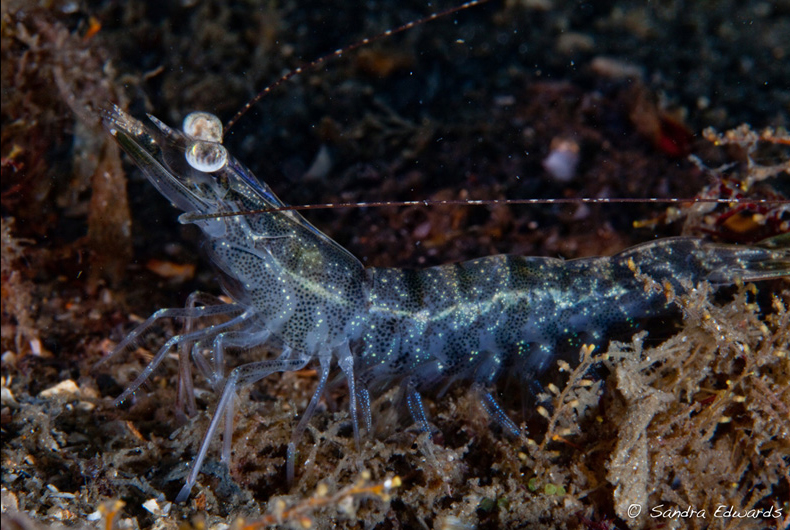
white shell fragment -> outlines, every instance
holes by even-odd
[[[81,395],[81,391],[75,382],[71,379],[67,379],[55,385],[40,392],[38,397],[44,398],[63,397],[67,397],[71,396],[78,397]]]
[[[184,119],[183,124],[183,132],[192,139],[218,143],[222,143],[223,128],[222,123],[217,116],[207,112],[198,112],[189,113]]]
[[[556,180],[562,182],[569,182],[575,177],[577,168],[580,158],[580,147],[575,141],[561,138],[554,138],[551,143],[549,155],[542,162],[544,169]]]
[[[160,517],[168,515],[172,507],[172,503],[168,502],[164,502],[161,506],[158,499],[152,498],[143,503],[142,507],[152,514]]]
[[[228,154],[226,149],[221,144],[208,141],[195,141],[186,150],[185,157],[190,166],[199,171],[209,173],[217,171],[223,168],[226,164],[228,160]]]

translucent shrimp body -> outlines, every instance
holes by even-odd
[[[485,409],[507,430],[517,434],[520,428],[501,410],[490,389],[506,374],[528,385],[555,364],[561,351],[600,341],[612,330],[636,331],[643,319],[674,311],[666,292],[682,294],[702,280],[717,284],[790,276],[790,251],[786,248],[774,249],[720,245],[693,238],[670,238],[639,245],[614,256],[573,260],[501,255],[420,270],[364,268],[358,260],[292,210],[240,215],[247,211],[282,208],[286,204],[222,147],[210,114],[189,115],[182,133],[150,117],[156,127],[147,126],[117,108],[104,114],[105,126],[161,193],[183,212],[179,220],[199,226],[222,284],[232,303],[194,296],[184,309],[160,310],[122,342],[111,355],[122,353],[157,317],[182,317],[189,323],[184,334],[171,338],[118,400],[129,398],[177,344],[180,352],[180,398],[190,406],[192,389],[190,359],[221,393],[219,403],[177,501],[185,500],[195,483],[213,437],[225,417],[224,460],[229,458],[234,396],[238,389],[276,372],[298,370],[315,359],[319,365],[319,384],[289,444],[288,473],[292,478],[295,446],[322,394],[333,362],[341,369],[348,382],[350,411],[357,440],[360,421],[371,427],[370,392],[400,383],[414,420],[425,430],[429,429],[419,392],[464,380],[475,388]],[[281,355],[235,367],[225,375],[226,349],[260,349],[277,348]],[[191,324],[204,316],[225,316],[225,322],[192,330]],[[645,277],[664,287],[664,292],[645,288]],[[210,350],[210,361],[200,352]]]

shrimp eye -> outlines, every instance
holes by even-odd
[[[228,158],[227,150],[221,144],[209,141],[198,141],[193,142],[186,150],[185,157],[191,167],[202,172],[209,173],[215,172],[221,169],[227,164]]]
[[[192,139],[218,143],[222,142],[223,129],[222,124],[218,117],[212,114],[205,112],[192,112],[185,117],[183,123],[183,132]]]

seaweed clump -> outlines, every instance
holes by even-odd
[[[2,5],[2,110],[3,212],[12,211],[19,222],[16,228],[25,236],[61,238],[62,234],[81,231],[86,234],[85,244],[91,263],[88,276],[89,288],[95,292],[107,279],[117,285],[131,257],[131,220],[126,191],[126,181],[117,147],[107,136],[100,123],[98,110],[112,101],[125,102],[125,96],[116,87],[115,74],[106,50],[94,41],[101,25],[97,18],[84,16],[75,3],[63,2],[41,5],[11,0]],[[83,252],[81,241],[72,252]]]

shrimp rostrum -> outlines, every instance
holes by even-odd
[[[319,379],[317,388],[293,433],[288,449],[288,476],[292,479],[295,447],[321,397],[333,365],[338,366],[348,383],[350,412],[355,439],[359,441],[360,423],[371,429],[371,393],[396,384],[402,388],[409,411],[420,428],[430,430],[420,393],[463,381],[476,390],[483,408],[506,430],[518,435],[520,430],[499,405],[492,389],[506,374],[528,387],[557,362],[559,348],[599,342],[615,329],[636,330],[643,320],[676,311],[666,291],[681,295],[703,280],[718,285],[790,276],[790,252],[786,241],[772,248],[725,245],[688,237],[661,239],[633,247],[614,256],[568,260],[553,258],[500,255],[424,269],[364,268],[359,260],[284,204],[267,185],[231,156],[221,143],[223,129],[215,116],[203,112],[188,115],[180,132],[150,116],[153,126],[144,124],[116,108],[103,114],[107,129],[161,193],[182,211],[180,222],[195,224],[202,230],[206,247],[230,302],[194,294],[184,309],[161,309],[118,345],[111,357],[127,349],[159,317],[185,318],[186,331],[169,339],[117,401],[128,399],[150,376],[172,348],[179,348],[179,398],[194,410],[190,364],[194,363],[222,395],[177,501],[185,501],[195,483],[211,442],[224,417],[223,460],[229,459],[234,397],[238,390],[273,373],[298,370],[317,360]],[[281,352],[225,371],[226,352],[239,350]],[[192,323],[211,316],[223,316],[219,324],[192,327]],[[646,289],[645,277],[666,289]]]

